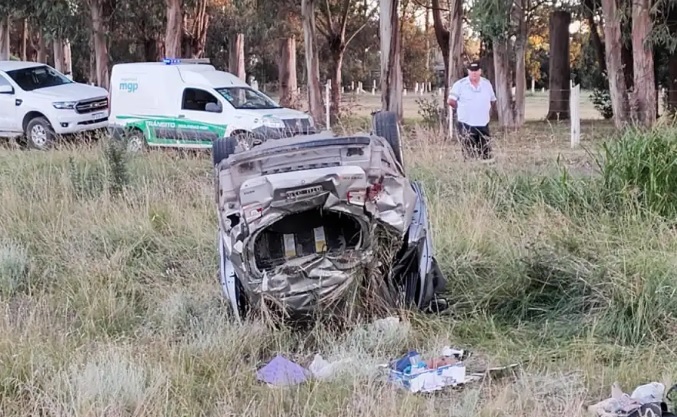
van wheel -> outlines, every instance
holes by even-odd
[[[374,134],[377,136],[383,137],[390,145],[395,155],[396,160],[403,166],[403,159],[400,138],[400,131],[397,114],[395,112],[387,111],[380,111],[373,114],[373,124]]]
[[[146,147],[146,141],[145,137],[143,133],[137,129],[135,129],[128,133],[126,140],[127,144],[127,151],[134,153],[142,152]]]
[[[30,120],[27,125],[25,132],[28,144],[33,148],[43,150],[47,149],[53,145],[56,136],[54,131],[48,120],[43,117],[37,117]]]
[[[212,152],[213,162],[214,166],[216,166],[231,155],[235,153],[236,147],[238,143],[237,138],[233,137],[228,137],[224,138],[221,138],[213,142],[212,147]]]

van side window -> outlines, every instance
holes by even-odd
[[[183,93],[182,104],[182,110],[206,111],[205,108],[208,103],[218,103],[218,99],[210,93],[204,90],[192,88],[186,88]]]
[[[11,85],[7,79],[1,74],[0,75],[0,86],[2,86]]]

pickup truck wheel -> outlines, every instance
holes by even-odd
[[[127,151],[133,153],[142,152],[146,147],[146,140],[144,135],[141,131],[137,130],[132,130],[127,136]]]
[[[56,135],[48,120],[43,117],[37,117],[30,120],[27,125],[25,132],[29,146],[33,147],[33,148],[42,150],[47,149],[53,144]]]
[[[226,159],[231,155],[235,153],[236,145],[237,147],[238,142],[237,138],[233,137],[229,137],[225,138],[221,138],[213,142],[212,147],[212,151],[213,163],[215,167],[222,161]]]
[[[403,166],[403,160],[400,139],[400,131],[397,114],[395,112],[387,111],[379,111],[373,115],[373,127],[375,135],[382,137],[387,141],[393,150],[397,161]]]

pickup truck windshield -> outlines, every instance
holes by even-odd
[[[243,87],[222,87],[215,90],[226,99],[235,109],[271,109],[282,108],[265,95],[251,88]]]
[[[25,91],[32,91],[37,89],[56,86],[73,83],[72,81],[52,68],[42,65],[44,66],[39,66],[9,71],[6,73]]]

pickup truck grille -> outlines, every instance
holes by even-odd
[[[104,97],[105,98],[100,98],[78,102],[75,108],[76,112],[80,114],[84,114],[107,109],[108,107],[108,98]]]
[[[300,118],[298,119],[283,119],[285,126],[286,133],[292,136],[299,134],[308,134],[310,129],[310,124],[309,119],[305,118]]]

